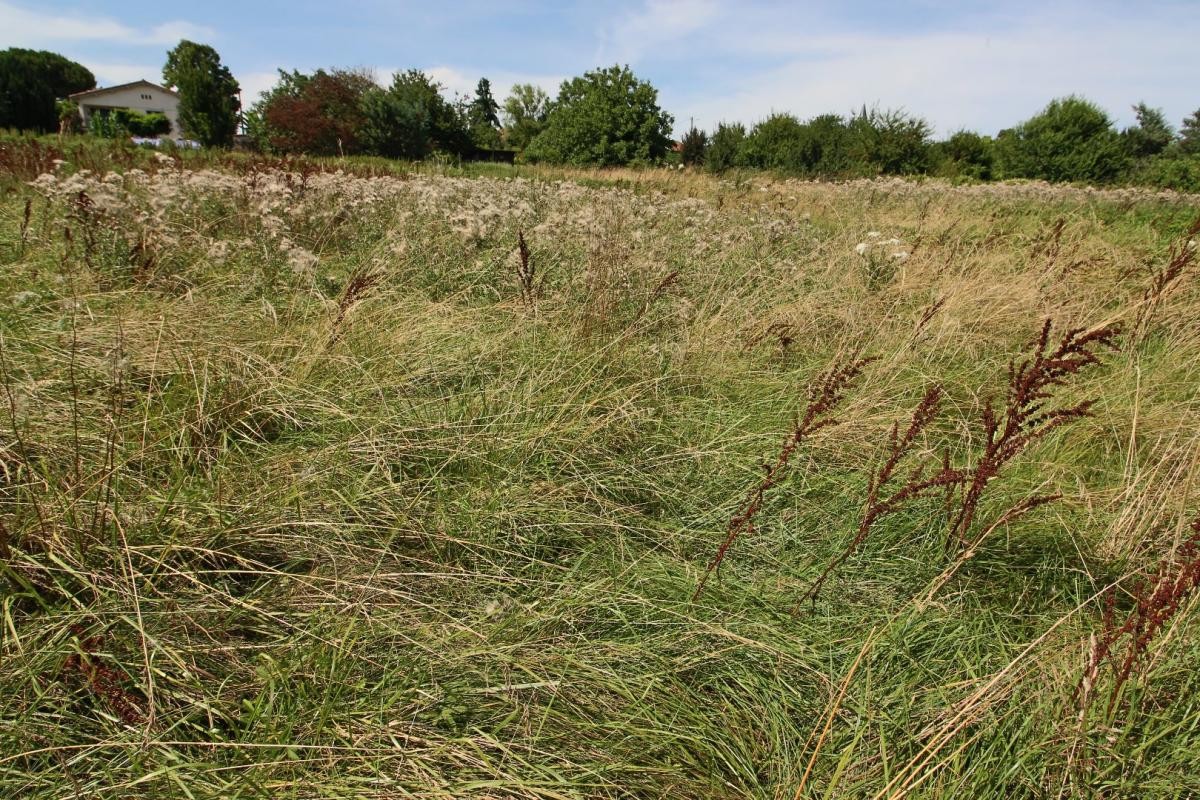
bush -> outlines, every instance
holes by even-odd
[[[1120,136],[1106,113],[1091,102],[1074,96],[1052,101],[1042,112],[1013,129],[1001,132],[997,140],[998,161],[1004,177],[1031,178],[1060,182],[1069,181],[1104,183],[1114,181],[1124,173],[1128,165],[1128,157]]]
[[[615,66],[592,71],[563,83],[551,109],[544,128],[530,144],[525,154],[528,160],[582,165],[615,166],[636,163],[651,164],[663,161],[668,149],[673,118],[658,106],[656,89],[648,82],[640,80],[626,67]]]
[[[931,128],[925,120],[908,114],[902,110],[864,109],[848,123],[849,156],[854,165],[870,174],[901,175],[927,173],[931,165]]]
[[[993,178],[995,161],[995,147],[992,138],[970,131],[963,130],[955,133],[945,141],[935,144],[931,150],[931,159],[939,176],[949,178],[967,178],[986,181]]]
[[[1129,176],[1132,183],[1185,192],[1200,193],[1200,155],[1191,155],[1184,153],[1179,147],[1174,147],[1149,159],[1142,164]]]
[[[376,86],[370,75],[362,72],[335,70],[329,72],[320,70],[310,76],[296,72],[289,74],[281,72],[281,82],[255,107],[262,120],[260,135],[265,135],[270,150],[286,153],[303,153],[326,156],[357,153],[361,151],[360,133],[366,118],[363,108],[363,97]]]
[[[683,164],[689,166],[704,165],[706,153],[708,146],[708,136],[704,131],[697,129],[693,124],[680,142],[680,159]]]
[[[746,138],[746,129],[741,123],[726,123],[722,122],[718,126],[711,139],[705,154],[705,166],[710,172],[720,173],[737,166],[743,165],[742,156],[742,151]]]

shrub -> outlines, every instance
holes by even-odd
[[[269,147],[273,150],[286,153],[305,153],[317,155],[333,155],[355,153],[361,149],[359,133],[364,124],[363,97],[375,84],[367,73],[339,70],[327,71],[319,70],[311,76],[281,73],[281,82],[261,105],[260,110]]]
[[[992,138],[970,131],[962,130],[951,135],[946,141],[938,143],[931,148],[931,159],[939,176],[951,178],[970,178],[978,180],[989,180],[994,176],[995,156],[995,146]]]
[[[658,106],[657,91],[649,82],[638,79],[628,67],[613,66],[605,69],[591,71],[563,83],[550,111],[545,127],[529,145],[525,156],[530,160],[584,165],[613,166],[635,163],[657,163],[665,157],[671,140],[669,136],[673,118]]]
[[[681,140],[681,147],[680,154],[682,163],[686,165],[704,165],[706,151],[708,147],[708,135],[703,131],[698,129],[693,125]]]
[[[864,109],[851,119],[847,126],[850,144],[850,159],[869,173],[892,175],[916,174],[928,172],[931,164],[931,128],[925,120],[908,114],[902,110]]]
[[[709,171],[719,173],[734,167],[742,165],[742,151],[746,138],[746,131],[743,125],[739,123],[726,123],[722,122],[718,126],[709,143],[705,156],[705,165]]]
[[[1121,176],[1128,164],[1126,150],[1111,120],[1103,110],[1086,100],[1073,96],[1052,101],[1042,112],[1011,130],[1002,131],[997,141],[998,160],[1004,177],[1037,178],[1053,181],[1111,182]]]

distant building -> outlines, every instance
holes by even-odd
[[[94,89],[69,95],[78,105],[85,129],[92,115],[116,109],[127,108],[149,113],[160,113],[167,117],[171,125],[170,135],[181,136],[178,119],[179,96],[176,92],[144,80],[103,88]]]

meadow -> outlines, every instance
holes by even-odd
[[[1180,798],[1200,796],[1200,381],[1200,196],[1132,189],[887,180],[827,183],[670,170],[585,171],[169,154],[6,140],[0,154],[0,796],[30,798],[862,798]]]

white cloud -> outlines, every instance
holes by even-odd
[[[173,45],[183,38],[205,40],[214,37],[213,29],[183,21],[170,21],[148,29],[138,29],[109,18],[63,13],[50,13],[24,8],[5,2],[0,2],[0,45],[26,47],[66,42],[103,41],[137,45]]]
[[[777,27],[765,35],[755,28],[757,20],[724,17],[709,28],[714,59],[759,57],[768,50],[772,64],[743,75],[733,88],[708,85],[663,92],[662,103],[682,121],[693,115],[697,125],[710,129],[721,119],[752,123],[776,111],[787,111],[804,118],[831,111],[845,114],[863,104],[902,107],[931,121],[942,135],[964,126],[991,134],[1030,116],[1053,98],[1076,92],[1100,104],[1123,123],[1131,122],[1130,105],[1143,99],[1154,106],[1165,106],[1169,118],[1177,121],[1197,104],[1193,79],[1200,65],[1192,26],[1148,15],[1122,18],[1068,14],[1062,7],[967,30],[878,34],[798,32]]]
[[[671,46],[680,44],[692,34],[702,30],[718,19],[721,9],[716,0],[648,0],[641,9],[615,21],[610,28],[601,32],[601,44],[596,59],[598,63],[631,62]]]

